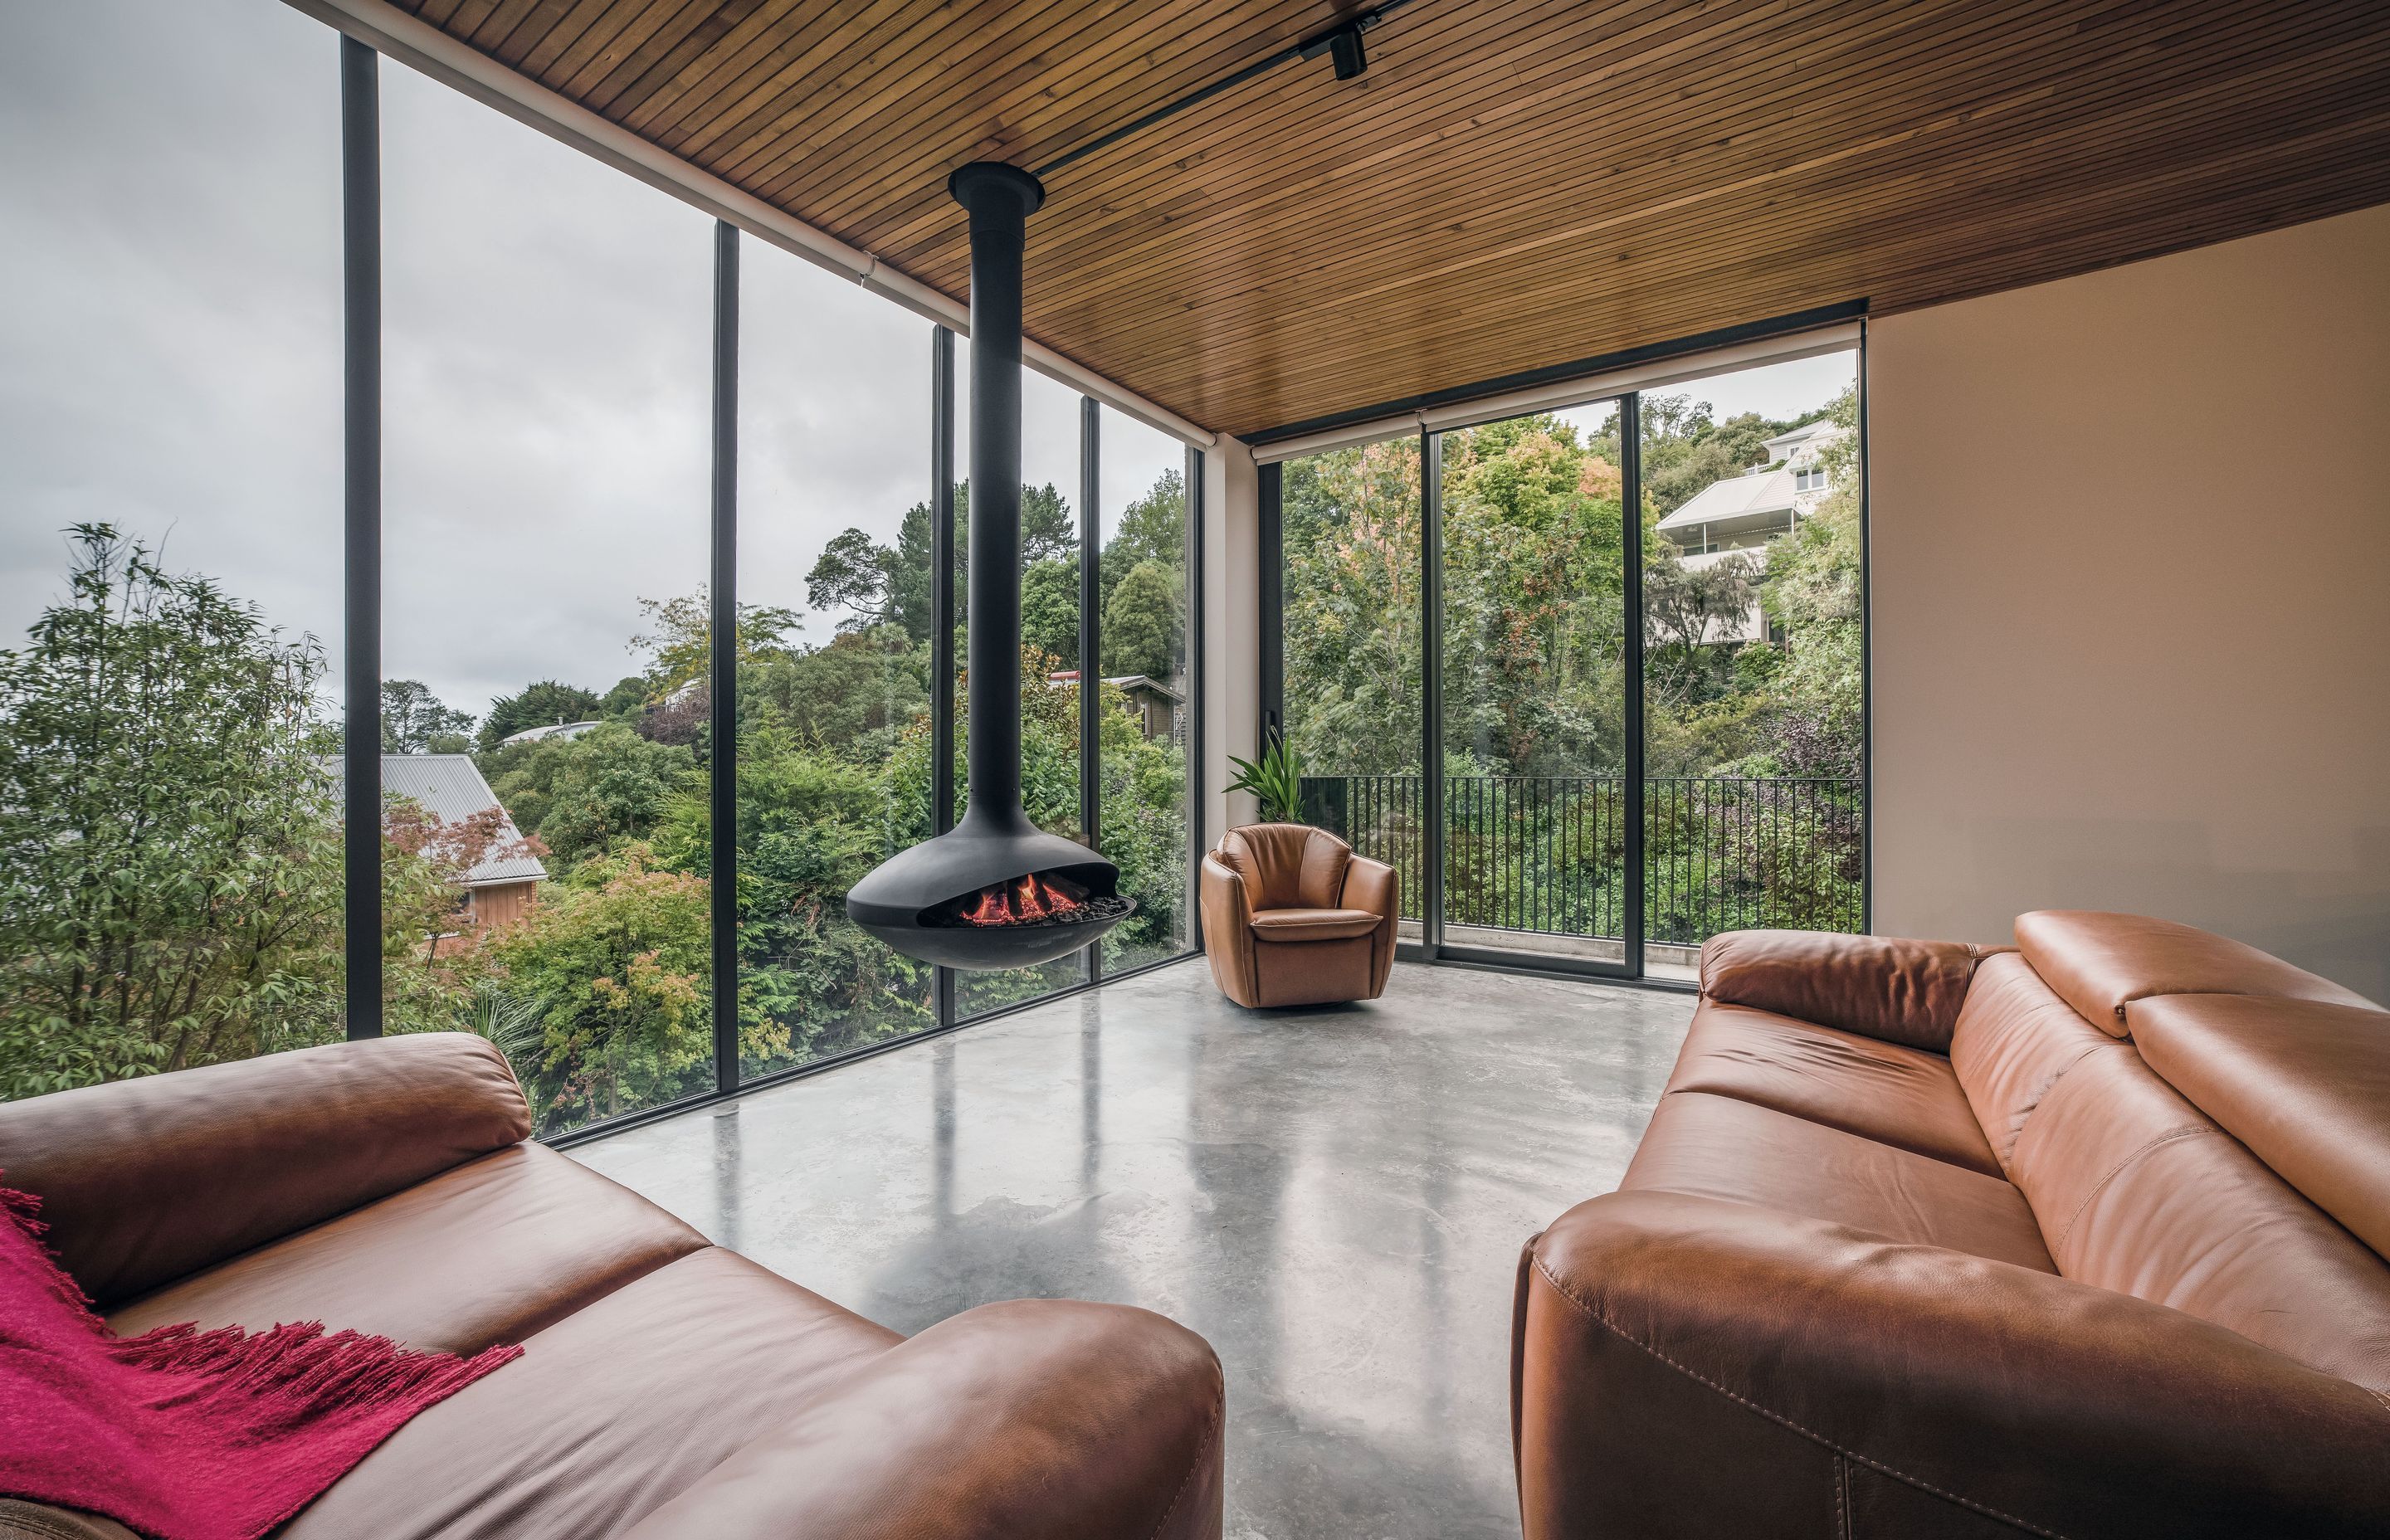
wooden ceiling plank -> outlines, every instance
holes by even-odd
[[[1370,250],[1356,244],[1350,246],[1337,260],[1357,266],[1370,266]],[[1967,116],[1976,121],[1977,137],[1968,142],[1967,148],[1979,148],[1984,125],[1991,122],[1995,114],[1977,112]],[[2088,116],[2096,102],[2089,95],[2075,97],[2075,106],[2080,114]],[[1300,273],[1306,283],[1316,282],[1321,273],[1317,264],[1306,264]],[[1215,289],[1206,293],[1205,303],[1227,302],[1230,297]],[[1650,217],[1651,211],[1646,206],[1627,211],[1625,217],[1638,219]],[[1920,134],[1930,132],[1930,127],[1921,127],[1915,131]],[[1485,211],[1482,206],[1477,212],[1482,223]],[[1718,184],[1711,184],[1712,191],[1717,190]],[[1613,214],[1611,223],[1622,222]],[[1857,147],[1846,147],[1843,154]]]

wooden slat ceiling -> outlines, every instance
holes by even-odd
[[[1058,174],[1030,227],[1026,327],[1036,340],[1201,424],[1241,433],[1828,304],[1866,299],[1879,314],[2050,278],[2390,200],[2390,4],[2231,0],[1880,0],[1600,4],[1581,0],[1417,0],[1368,34],[1369,72],[1338,83],[1324,59],[1281,68]],[[950,168],[983,157],[1034,166],[1356,10],[1316,0],[408,0],[420,18],[682,157],[958,299],[968,292],[964,222],[943,190]]]

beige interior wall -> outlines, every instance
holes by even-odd
[[[1868,355],[1874,688],[1876,925],[1883,932],[2001,942],[2016,912],[2056,905],[2158,914],[2233,935],[2390,1003],[2390,205],[2246,239],[1872,323]]]
[[[1204,686],[1205,726],[1202,815],[1206,848],[1215,844],[1227,827],[1255,820],[1256,805],[1249,793],[1223,793],[1233,774],[1229,756],[1253,758],[1258,733],[1259,540],[1258,474],[1250,451],[1242,443],[1223,434],[1205,454]]]

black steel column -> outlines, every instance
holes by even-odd
[[[712,544],[709,700],[711,742],[708,765],[711,800],[710,862],[712,998],[716,1090],[726,1094],[736,1089],[740,1074],[738,1024],[739,969],[737,743],[738,638],[737,494],[739,262],[739,231],[727,222],[717,221],[714,235],[714,315],[712,396]]]
[[[1857,435],[1855,475],[1860,563],[1861,647],[1860,654],[1862,732],[1859,764],[1861,876],[1859,930],[1872,934],[1873,850],[1872,845],[1872,630],[1868,449],[1869,420],[1867,374],[1868,329],[1865,317],[1861,318],[1855,399]]]
[[[1626,974],[1631,978],[1643,977],[1645,788],[1644,719],[1645,615],[1640,468],[1639,394],[1628,391],[1616,403],[1621,453],[1625,607],[1623,641],[1625,689],[1624,714],[1624,909],[1621,928]]]
[[[1274,462],[1258,468],[1258,649],[1259,653],[1257,750],[1265,751],[1282,735],[1284,708],[1283,659],[1284,584],[1282,523],[1282,465]]]
[[[1183,898],[1190,950],[1202,951],[1203,943],[1197,874],[1206,850],[1205,743],[1207,669],[1205,609],[1206,505],[1204,491],[1205,454],[1190,445],[1184,453],[1189,667],[1185,760],[1189,814],[1188,857]]]
[[[932,330],[932,408],[931,513],[932,521],[931,594],[932,626],[932,750],[931,825],[933,834],[944,834],[953,828],[955,791],[955,597],[952,578],[955,563],[954,332],[942,325]],[[947,1026],[955,1020],[953,970],[940,965],[932,965],[932,1008],[937,1025]]]
[[[1425,960],[1435,961],[1442,943],[1446,847],[1444,763],[1443,597],[1444,577],[1440,494],[1441,440],[1436,431],[1422,430],[1420,452],[1422,562],[1422,819],[1425,825],[1425,855],[1420,913],[1422,951]]]
[[[1022,320],[1024,221],[1043,201],[1037,180],[1013,165],[975,161],[952,173],[949,191],[970,212],[971,368],[967,651],[970,712],[967,750],[970,803],[967,821],[1009,818],[1029,828],[1020,810],[1021,559]]]
[[[1079,676],[1080,796],[1078,804],[1083,844],[1101,854],[1100,824],[1099,664],[1101,637],[1100,596],[1100,408],[1094,397],[1081,397],[1079,643],[1077,666]],[[1090,982],[1101,977],[1100,943],[1086,948],[1082,969]]]
[[[381,575],[380,304],[378,56],[363,44],[343,36],[341,43],[343,202],[344,440],[343,785],[344,1011],[348,1038],[370,1038],[382,1033],[380,690]]]

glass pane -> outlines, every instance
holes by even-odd
[[[1028,815],[1040,828],[1080,840],[1077,690],[1079,547],[1074,508],[1079,500],[1081,396],[1034,371],[1022,370],[1022,788]],[[1023,1002],[1083,981],[1084,956],[1077,954],[1028,969],[958,972],[956,976],[956,1008],[966,1017]],[[957,345],[957,468],[969,466],[969,349]],[[967,723],[957,721],[957,794],[967,797]],[[968,482],[956,498],[957,552],[968,553]],[[965,584],[957,584],[957,600],[965,636],[970,623]],[[957,718],[966,711],[967,688],[957,687]],[[968,655],[960,635],[955,651],[958,667]]]
[[[1401,935],[1417,940],[1425,866],[1421,789],[1422,564],[1420,443],[1407,437],[1284,462],[1281,487],[1284,602],[1283,735],[1300,763],[1303,820],[1335,830],[1361,853],[1394,866],[1401,881]]]
[[[261,0],[89,1],[0,9],[0,1097],[14,1097],[335,1040],[342,1035],[342,885],[337,773],[342,553],[340,109],[336,35],[288,7]]]
[[[1625,591],[1623,491],[1615,406],[1607,403],[1445,433],[1441,438],[1446,869],[1445,942],[1619,964],[1625,961]]]
[[[1846,353],[1715,377],[1642,399],[1646,622],[1646,972],[1690,979],[1702,941],[1722,930],[1756,927],[1857,931],[1863,923],[1861,591],[1856,421],[1856,353]]]
[[[758,240],[742,242],[739,473],[741,593],[763,615],[803,615],[782,643],[749,659],[739,678],[739,824],[742,1073],[766,1072],[934,1026],[931,968],[889,949],[846,918],[844,893],[877,864],[931,834],[932,327],[885,301]]]
[[[1104,969],[1109,973],[1177,956],[1190,945],[1187,902],[1189,833],[1192,813],[1187,766],[1189,676],[1186,449],[1179,442],[1106,407],[1100,412],[1101,501],[1099,731],[1101,853],[1122,868],[1122,892],[1137,899],[1138,910],[1103,941]]]
[[[467,1026],[498,1038],[516,1061],[546,1133],[711,1089],[713,1082],[710,964],[708,749],[712,221],[616,171],[401,67],[382,68],[385,259],[385,696],[422,726],[385,745],[394,827],[420,857],[391,892],[413,931],[392,941],[392,1030]],[[783,644],[781,616],[755,610],[742,625],[741,648],[765,652]]]

